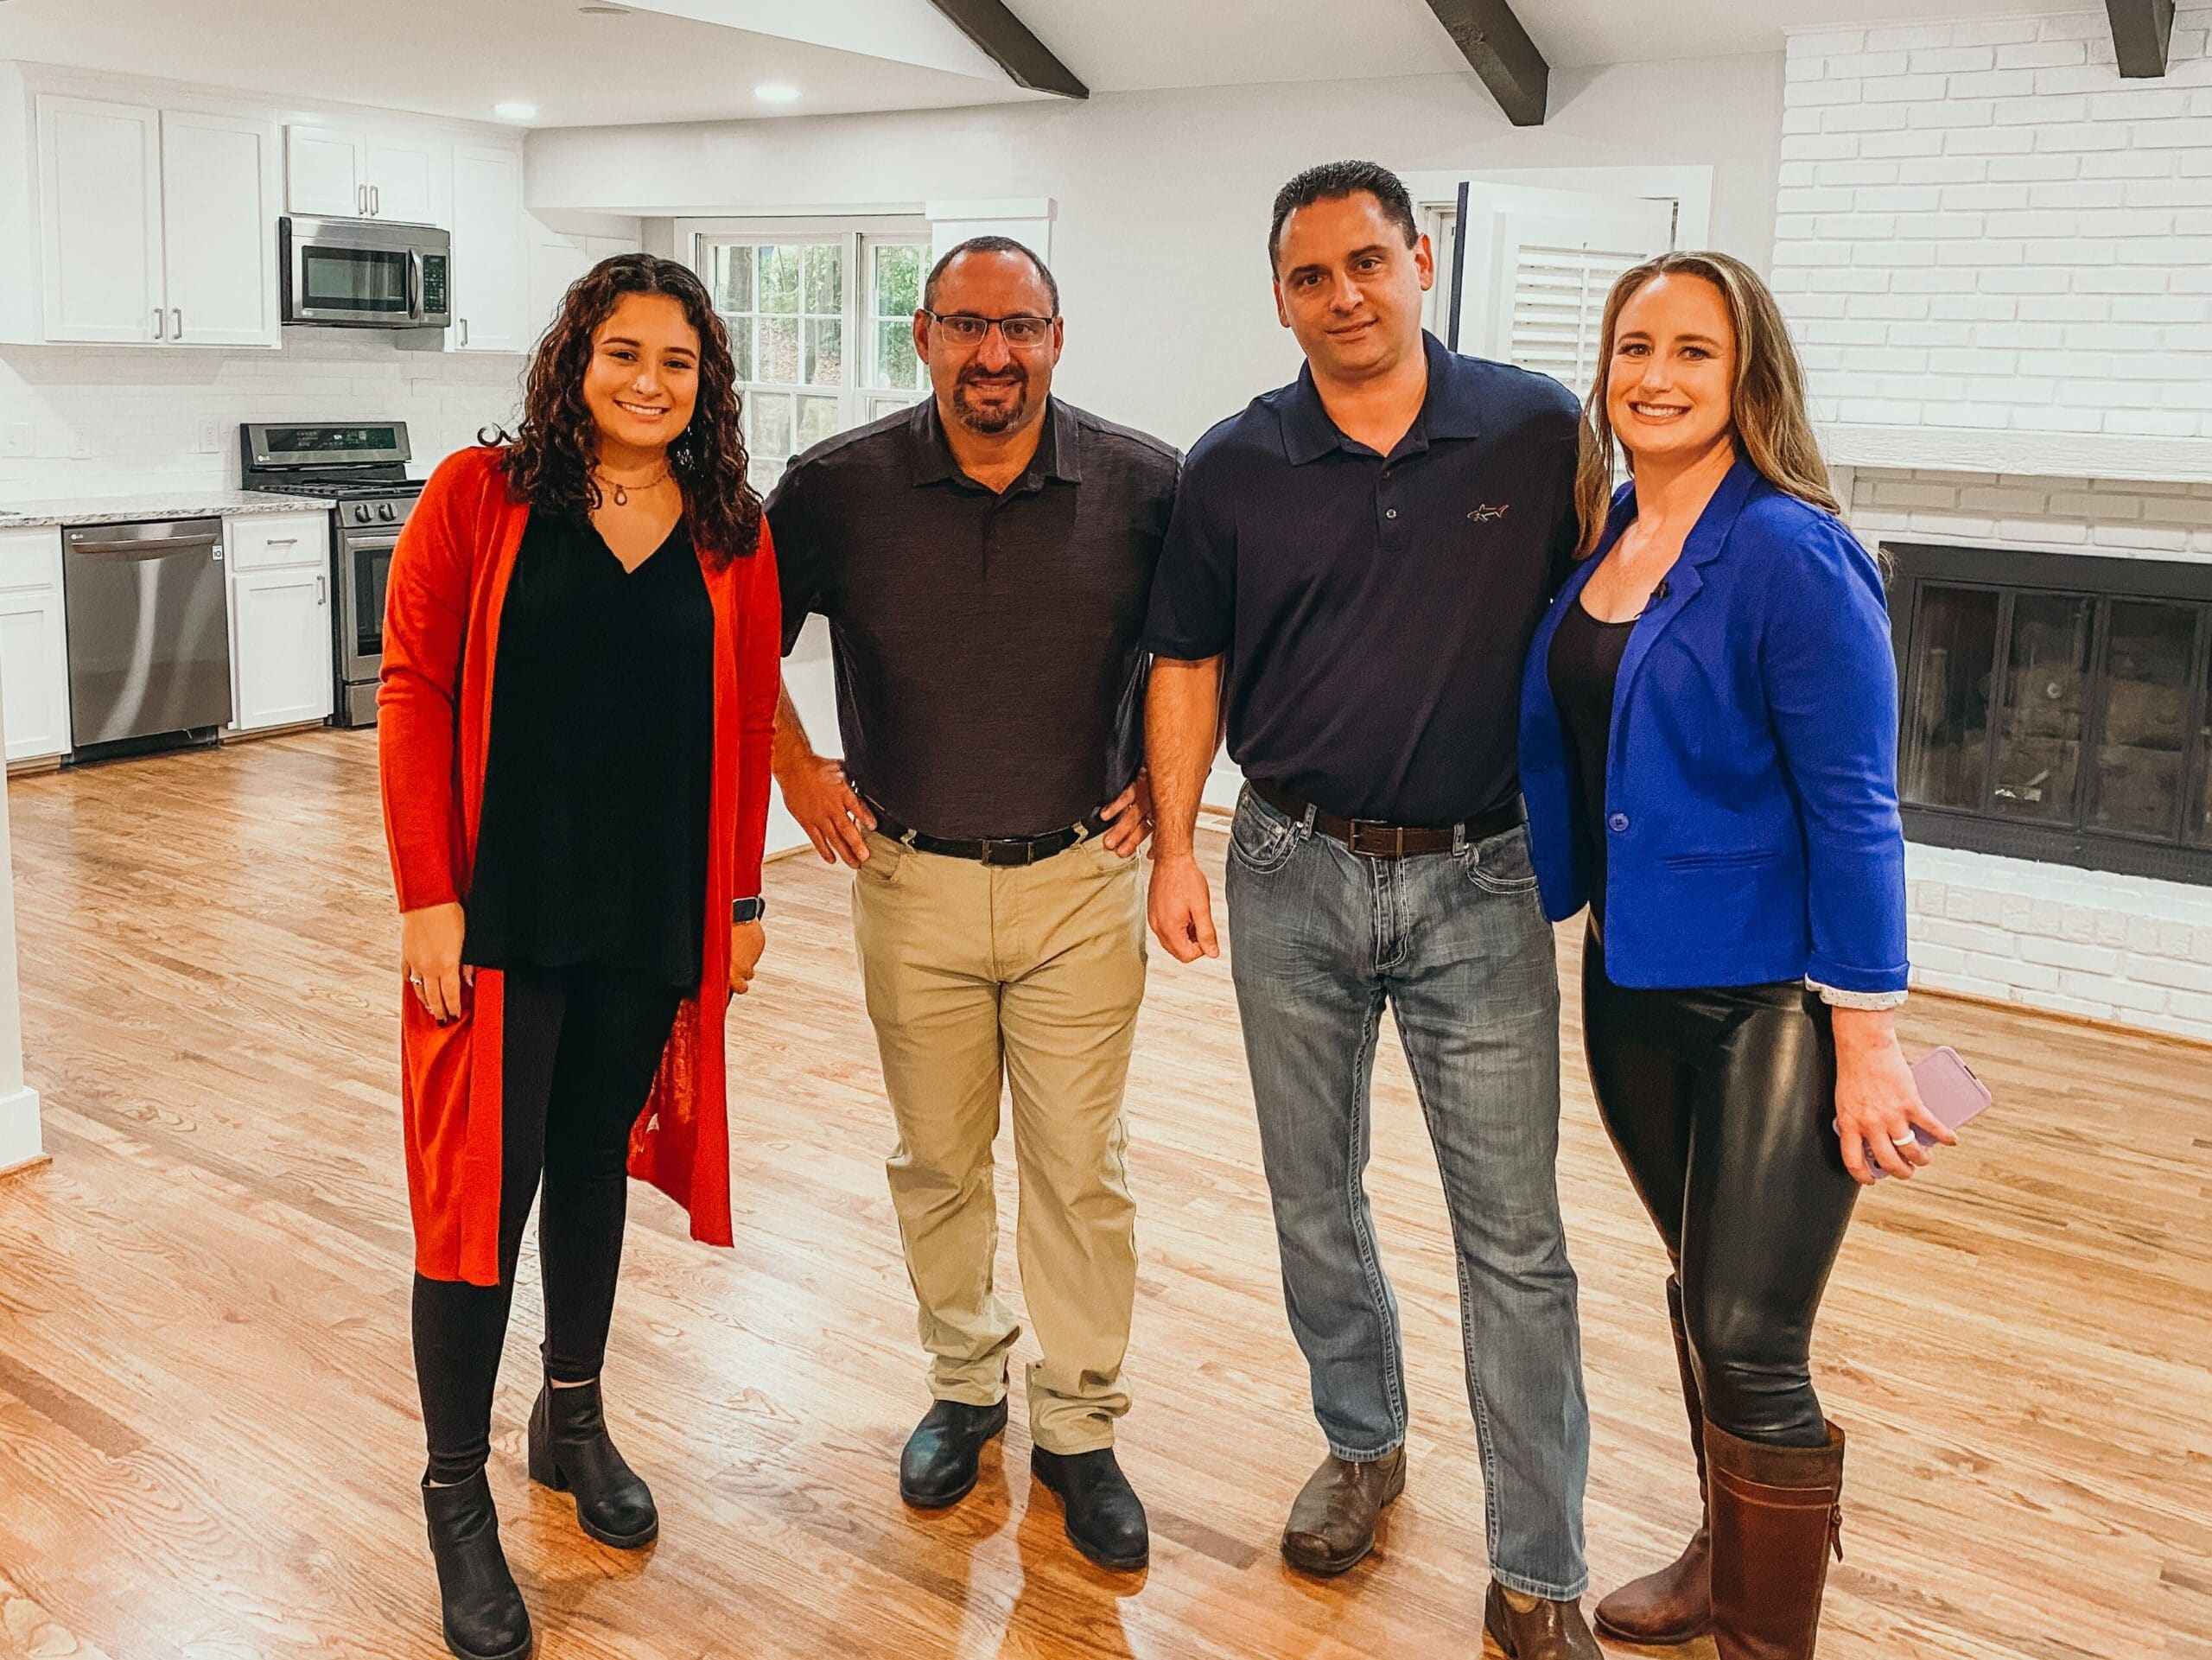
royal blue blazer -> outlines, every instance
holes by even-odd
[[[1605,969],[1615,983],[1631,988],[1704,988],[1808,979],[1854,993],[1903,990],[1908,979],[1903,836],[1896,791],[1897,678],[1882,581],[1873,559],[1835,516],[1777,490],[1740,458],[1700,517],[1675,566],[1633,628],[1619,669],[1606,763]],[[1550,689],[1548,655],[1562,615],[1636,512],[1631,487],[1622,488],[1596,551],[1576,569],[1541,620],[1524,671],[1519,756],[1534,862],[1547,914],[1561,920],[1588,902],[1575,842],[1582,807],[1568,741]]]

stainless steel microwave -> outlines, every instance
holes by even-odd
[[[451,322],[450,234],[437,226],[379,221],[287,216],[278,221],[283,322],[289,324],[399,329],[444,328]]]

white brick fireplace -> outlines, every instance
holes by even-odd
[[[2120,79],[2103,9],[1799,33],[1789,39],[1773,277],[1806,359],[1817,417],[1855,529],[1869,542],[2212,564],[2212,9],[2177,13],[2168,75],[2154,81]],[[2212,1040],[2212,887],[1916,843],[1910,855],[1915,961],[1920,983]]]

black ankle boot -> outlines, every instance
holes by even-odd
[[[1143,1568],[1148,1560],[1148,1527],[1143,1506],[1123,1475],[1110,1447],[1069,1456],[1033,1447],[1032,1469],[1039,1479],[1064,1502],[1065,1534],[1086,1558],[1103,1568],[1126,1571]]]
[[[988,1408],[943,1400],[935,1402],[909,1437],[900,1457],[899,1480],[901,1497],[908,1504],[925,1509],[944,1508],[964,1498],[976,1485],[980,1475],[980,1455],[984,1444],[1002,1432],[1007,1421],[1007,1405],[1003,1399]]]
[[[529,1616],[499,1544],[496,1514],[485,1473],[480,1471],[466,1482],[448,1486],[423,1485],[423,1495],[442,1598],[443,1633],[448,1650],[461,1660],[520,1660],[532,1650],[532,1633]]]
[[[658,1531],[658,1512],[648,1486],[627,1466],[606,1429],[600,1383],[596,1382],[563,1388],[544,1384],[529,1420],[528,1469],[531,1479],[554,1490],[575,1492],[579,1525],[591,1538],[617,1549],[637,1549],[654,1540]]]

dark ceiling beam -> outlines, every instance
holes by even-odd
[[[2175,0],[2106,0],[2120,76],[2126,78],[2161,78],[2167,73]]]
[[[1549,66],[1514,13],[1508,0],[1427,0],[1429,6],[1514,126],[1542,125],[1546,114]],[[2116,9],[2124,0],[2108,0]],[[2170,12],[2172,0],[2164,0]]]
[[[1001,67],[1016,86],[1074,99],[1088,99],[1088,89],[1001,0],[931,0],[932,3],[972,41]]]

